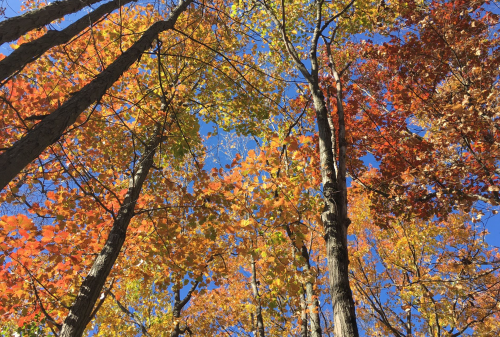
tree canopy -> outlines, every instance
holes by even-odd
[[[144,0],[65,0],[49,2],[25,0],[18,14],[0,21],[0,103],[3,113],[0,122],[0,322],[2,336],[255,336],[346,337],[369,336],[500,336],[500,253],[489,233],[500,205],[500,83],[499,4],[492,0],[314,0],[310,1]]]

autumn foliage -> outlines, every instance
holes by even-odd
[[[499,12],[496,2],[484,0],[280,1],[112,1],[106,2],[66,0],[50,3],[28,0],[21,7],[38,20],[7,19],[0,23],[0,41],[5,42],[0,59],[0,176],[0,267],[0,334],[76,336],[333,336],[500,336],[500,253],[490,232],[499,232],[492,224],[500,204]]]

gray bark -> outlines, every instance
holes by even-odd
[[[333,307],[335,336],[342,337],[355,337],[359,336],[356,320],[354,303],[349,283],[348,273],[347,228],[349,224],[349,220],[344,212],[348,209],[344,193],[339,187],[345,186],[346,176],[337,176],[334,167],[334,157],[332,149],[332,134],[328,122],[329,117],[322,92],[317,86],[311,86],[319,131],[319,146],[323,191],[325,207],[321,215],[325,233],[324,238],[326,243],[330,293]],[[340,161],[339,163],[339,173],[342,172]],[[337,180],[343,180],[342,184],[337,184]]]
[[[110,13],[114,10],[128,3],[137,0],[114,0],[99,7],[95,10],[81,18],[61,31],[50,30],[43,36],[33,41],[23,44],[0,62],[0,81],[2,81],[10,76],[20,70],[29,63],[34,61],[51,48],[68,42],[83,30],[96,22],[106,15]]]
[[[412,337],[412,324],[411,317],[412,319],[411,311],[411,307],[407,309],[406,310],[406,337]]]
[[[161,141],[161,133],[162,129],[158,128],[156,133],[153,138],[146,147],[144,154],[138,166],[133,173],[129,181],[129,188],[116,217],[111,230],[104,246],[100,253],[95,260],[91,269],[81,286],[75,301],[72,306],[69,313],[64,322],[59,337],[78,337],[82,336],[98,298],[102,290],[106,280],[118,256],[126,238],[126,232],[129,224],[134,215],[134,209],[142,188],[144,182],[153,164],[156,150]]]
[[[336,176],[336,180],[328,179],[329,170],[322,172],[323,184],[331,182],[336,188],[330,192],[328,199],[322,217],[325,227],[325,239],[327,247],[327,253],[329,273],[330,292],[334,308],[334,330],[336,336],[359,336],[356,320],[354,303],[348,277],[348,262],[347,229],[350,223],[347,212],[346,157],[347,146],[343,102],[342,84],[339,73],[337,72],[331,52],[330,44],[327,44],[326,48],[336,85],[337,97],[337,110],[339,122],[338,149],[338,162]],[[322,103],[318,102],[317,116],[322,113],[329,119],[323,95],[318,89]],[[330,143],[336,139],[328,123],[330,132]],[[330,171],[335,172],[334,165]],[[332,150],[333,160],[335,155]]]
[[[314,1],[314,7],[316,11],[315,16],[314,28],[308,55],[311,66],[309,70],[302,61],[302,56],[290,41],[286,33],[286,12],[282,10],[280,19],[266,2],[262,1],[261,6],[268,13],[280,32],[287,52],[295,65],[307,82],[312,96],[317,122],[319,139],[320,167],[322,177],[324,209],[321,215],[327,251],[327,261],[329,277],[329,285],[333,309],[335,337],[359,337],[356,319],[354,303],[349,283],[348,272],[347,229],[350,222],[347,215],[345,156],[346,151],[345,128],[343,128],[343,115],[339,115],[340,122],[339,139],[339,150],[339,161],[337,170],[334,148],[336,148],[334,132],[330,127],[329,123],[330,113],[327,108],[324,96],[319,86],[319,64],[317,55],[318,41],[324,31],[334,19],[338,17],[352,5],[354,1],[350,3],[339,13],[325,22],[322,15],[322,7],[325,1]],[[341,100],[338,104],[342,104]]]
[[[133,63],[137,61],[145,50],[149,48],[159,33],[173,28],[178,17],[188,6],[194,0],[184,0],[173,10],[167,20],[154,23],[130,48],[121,55],[108,67],[62,105],[39,123],[11,147],[0,155],[0,191],[4,188],[22,169],[35,159],[49,146],[59,139],[68,126],[72,125],[81,113],[92,104],[100,99],[105,93]]]
[[[56,1],[45,6],[39,9],[33,10],[16,17],[10,18],[0,23],[0,44],[12,41],[17,39],[29,31],[42,27],[53,21],[61,18],[68,14],[76,12],[88,5],[101,1],[102,0],[67,0],[63,1]]]

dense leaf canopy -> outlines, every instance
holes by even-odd
[[[227,1],[65,0],[59,1],[25,0],[19,10],[22,14],[0,21],[0,108],[0,334],[7,336],[298,336],[302,337],[411,336],[500,336],[500,254],[488,231],[499,231],[491,225],[500,205],[500,84],[499,3],[489,0],[399,0]]]

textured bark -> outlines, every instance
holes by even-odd
[[[98,21],[104,16],[121,7],[128,3],[137,0],[114,0],[99,7],[95,10],[81,18],[61,31],[50,30],[43,36],[33,41],[23,44],[9,55],[4,60],[0,61],[0,81],[2,81],[11,75],[20,70],[29,63],[35,60],[52,47],[67,43],[86,28]]]
[[[328,121],[329,116],[322,93],[316,85],[311,85],[319,133],[319,147],[324,200],[325,206],[321,216],[325,232],[329,278],[329,285],[333,308],[335,337],[355,337],[359,336],[356,320],[354,303],[349,283],[348,268],[347,229],[350,220],[342,214],[347,208],[346,200],[336,180],[344,180],[340,185],[345,186],[346,177],[340,175],[341,170],[340,163],[337,177],[334,166],[332,135]]]
[[[161,141],[161,130],[159,127],[157,132],[146,148],[143,156],[138,166],[135,170],[129,181],[129,188],[116,217],[111,230],[104,246],[100,253],[95,260],[91,269],[81,286],[75,301],[72,306],[69,313],[64,322],[59,337],[78,337],[82,336],[90,317],[108,276],[118,256],[126,238],[126,232],[129,224],[134,215],[134,209],[142,188],[144,182],[153,164],[156,150]]]
[[[345,165],[345,129],[339,133],[339,146],[344,148],[339,150],[340,159],[337,170],[334,149],[336,148],[334,131],[329,124],[330,113],[327,109],[325,99],[319,85],[319,64],[317,55],[318,41],[323,35],[324,31],[334,19],[338,17],[352,5],[354,1],[350,3],[327,23],[323,21],[322,8],[324,1],[314,1],[314,7],[316,11],[315,16],[314,28],[309,52],[310,70],[303,64],[301,54],[297,52],[294,46],[287,37],[285,27],[286,15],[283,9],[280,19],[274,14],[274,10],[269,7],[266,2],[260,2],[262,9],[268,13],[280,32],[288,54],[298,70],[304,77],[308,84],[313,100],[317,123],[319,139],[320,167],[322,178],[324,209],[321,216],[325,234],[324,238],[326,242],[329,278],[329,285],[333,308],[335,337],[359,337],[355,313],[354,303],[349,283],[348,269],[347,230],[350,221],[347,216],[346,179],[345,166],[341,169],[341,165]]]
[[[337,71],[333,57],[331,53],[331,48],[330,44],[327,44],[326,49],[332,74],[335,80],[336,88],[336,95],[337,111],[339,123],[338,152],[337,179],[338,188],[339,192],[337,198],[339,200],[338,205],[338,216],[346,226],[346,231],[347,231],[347,227],[350,223],[347,212],[347,191],[346,178],[347,174],[346,165],[346,156],[347,148],[345,124],[345,115],[343,105],[343,88],[339,73]],[[345,245],[347,246],[347,234],[345,236],[346,240]]]
[[[346,155],[347,148],[342,88],[342,84],[339,73],[337,72],[331,52],[330,44],[326,44],[326,48],[330,66],[336,85],[337,97],[337,110],[339,122],[338,147],[338,163],[335,181],[328,178],[330,169],[323,174],[323,167],[322,172],[323,183],[332,181],[336,186],[334,192],[325,199],[326,203],[322,217],[325,228],[325,239],[326,243],[329,274],[330,292],[332,299],[334,315],[334,330],[336,336],[359,336],[357,327],[354,303],[348,277],[348,262],[347,229],[350,223],[347,212]],[[318,105],[317,114],[328,116],[322,93],[318,98]],[[332,133],[329,139],[334,141],[335,137]],[[320,98],[323,104],[319,102]]]
[[[76,12],[88,5],[94,4],[102,0],[66,0],[64,1],[56,1],[36,10],[30,11],[19,16],[8,19],[0,23],[0,44],[12,41],[17,39],[29,31],[42,27],[53,21],[61,18],[68,14]]]
[[[251,258],[251,268],[252,274],[251,285],[254,298],[256,302],[256,315],[257,325],[258,337],[265,337],[265,330],[262,313],[262,309],[260,297],[258,290],[255,262],[255,261],[252,255]]]
[[[105,93],[133,63],[137,61],[145,50],[150,47],[155,38],[159,33],[173,28],[178,17],[188,6],[194,0],[185,0],[180,3],[171,13],[167,20],[157,22],[144,32],[141,38],[136,42],[93,80],[70,98],[60,107],[45,118],[10,148],[0,155],[0,191],[4,188],[23,168],[36,158],[49,146],[59,139],[68,126],[72,125],[81,113],[92,104],[100,99]]]
[[[411,312],[411,308],[407,308],[409,309],[406,309],[406,337],[412,337],[412,322],[411,318],[412,318]]]

